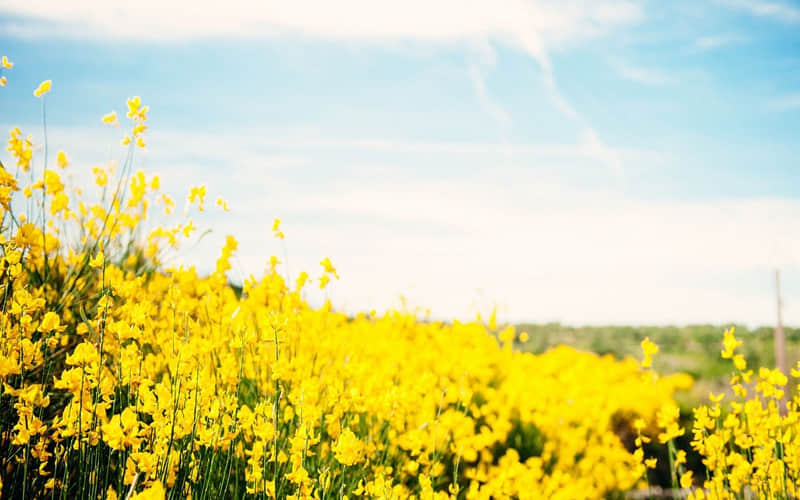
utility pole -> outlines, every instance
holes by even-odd
[[[775,354],[776,368],[780,370],[784,375],[788,374],[786,359],[786,345],[785,334],[782,322],[782,304],[780,290],[780,274],[779,269],[775,268],[775,280],[777,304],[777,325],[775,331],[775,336],[774,340],[775,348]]]

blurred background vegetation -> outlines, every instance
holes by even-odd
[[[700,402],[707,402],[709,390],[716,393],[729,391],[728,381],[733,369],[731,362],[721,358],[723,332],[727,328],[734,326],[737,338],[743,341],[742,351],[750,368],[757,369],[761,366],[775,367],[774,327],[750,329],[743,325],[718,325],[705,324],[682,326],[629,326],[619,325],[597,326],[570,326],[559,323],[540,324],[516,324],[517,331],[529,333],[529,340],[519,348],[538,354],[560,343],[602,355],[610,354],[618,358],[629,356],[639,360],[642,356],[640,342],[647,337],[659,346],[660,351],[654,358],[653,368],[659,373],[666,374],[681,372],[691,375],[696,381],[690,393],[677,396],[683,406],[693,406]],[[788,368],[795,367],[800,357],[800,328],[785,327]],[[790,376],[790,384],[795,382]]]
[[[570,326],[559,323],[533,324],[515,324],[517,332],[528,332],[529,340],[519,345],[519,349],[535,353],[541,353],[552,347],[563,344],[602,355],[612,355],[618,358],[632,357],[639,361],[642,359],[641,341],[647,337],[659,346],[659,352],[653,359],[653,369],[660,374],[687,373],[695,379],[691,391],[676,394],[675,398],[681,408],[680,423],[688,432],[676,440],[676,447],[687,452],[687,468],[692,470],[697,478],[705,478],[706,472],[700,457],[689,444],[693,419],[692,408],[709,402],[708,392],[732,394],[728,382],[733,371],[732,361],[721,358],[723,332],[731,326],[735,327],[736,337],[744,342],[739,351],[745,356],[750,368],[756,370],[762,366],[775,367],[774,327],[750,329],[743,325],[728,324],[724,325],[703,324],[682,326],[632,326],[618,325],[596,326]],[[665,447],[654,442],[644,447],[647,455],[659,458],[657,468],[649,472],[650,484],[664,488],[655,498],[672,498],[674,492],[669,491],[670,477]],[[785,327],[787,367],[794,368],[800,358],[800,328]],[[790,391],[797,390],[795,378],[789,377]]]

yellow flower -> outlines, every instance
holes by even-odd
[[[139,137],[147,128],[146,124],[140,123],[136,125],[135,125],[132,131],[134,137]]]
[[[127,116],[129,118],[134,118],[137,114],[141,105],[141,100],[140,96],[135,96],[127,100],[128,111]]]
[[[284,239],[284,234],[280,229],[280,225],[281,221],[279,218],[275,218],[273,222],[272,230],[274,234],[275,237],[280,239]]]
[[[364,458],[364,445],[349,428],[342,431],[332,448],[336,459],[339,463],[349,466],[361,462]]]
[[[680,414],[680,409],[675,403],[670,401],[664,404],[657,414],[657,426],[664,431],[658,434],[659,441],[663,444],[665,444],[674,438],[683,435],[685,431],[680,427],[678,422]]]
[[[500,341],[504,343],[511,342],[515,335],[514,327],[510,325],[498,333],[498,337]]]
[[[66,155],[63,151],[59,151],[57,155],[57,165],[58,167],[63,169],[64,168],[68,165],[68,160]]]
[[[102,117],[102,121],[104,124],[108,124],[114,126],[118,126],[118,119],[116,111],[112,111]]]
[[[690,469],[680,476],[680,483],[681,487],[687,489],[692,487],[693,483],[693,473]]]
[[[92,168],[92,171],[95,176],[95,182],[97,186],[102,187],[106,185],[108,181],[108,177],[109,175],[107,170],[101,167],[96,166]]]
[[[281,262],[275,255],[271,255],[269,261],[269,267],[272,273],[276,272],[276,269],[279,264],[281,264]]]
[[[686,463],[686,451],[681,449],[676,452],[675,461],[674,459],[674,464],[676,468],[680,465]]]
[[[734,350],[738,347],[742,345],[742,341],[737,340],[734,335],[734,327],[732,327],[724,332],[723,346],[724,348],[721,353],[722,358],[727,359],[733,358],[734,354]]]
[[[17,126],[10,130],[10,137],[6,150],[10,152],[17,159],[17,165],[23,169],[23,171],[28,172],[30,168],[30,165],[33,153],[33,146],[32,137],[30,136],[23,138],[20,130]]]
[[[642,367],[649,368],[652,364],[652,356],[659,352],[659,347],[654,343],[647,336],[641,343],[641,347],[643,351],[644,357],[641,363]]]
[[[6,247],[5,253],[5,257],[6,262],[10,265],[15,265],[19,263],[23,254],[18,250],[13,250]]]
[[[332,264],[329,258],[325,257],[320,263],[323,268],[325,273],[333,275],[337,279],[339,279],[336,268]]]
[[[6,86],[7,84],[7,78],[4,76],[0,76],[0,86]]]
[[[112,449],[119,450],[136,445],[142,440],[139,437],[139,423],[137,413],[129,407],[120,414],[114,415],[107,424],[102,425],[103,439]]]
[[[90,365],[98,363],[100,359],[100,357],[94,345],[88,342],[82,342],[76,346],[71,354],[67,355],[66,360],[66,364],[71,366],[86,365]]]
[[[48,332],[59,329],[60,324],[60,319],[58,315],[54,312],[47,312],[44,317],[39,327],[39,331],[44,332]]]
[[[303,288],[306,284],[308,282],[309,276],[307,272],[303,271],[301,271],[296,280],[296,289],[299,290]]]
[[[40,97],[47,93],[51,90],[52,80],[45,80],[35,89],[33,93],[35,97]]]
[[[187,223],[182,229],[183,233],[186,238],[190,237],[191,233],[197,229],[194,225],[192,220],[190,219]]]
[[[207,189],[205,185],[201,185],[199,186],[191,186],[189,194],[187,198],[189,204],[195,203],[197,200],[198,206],[198,210],[203,212],[203,207],[205,199],[207,193]]]
[[[490,330],[495,330],[498,328],[497,321],[497,306],[495,305],[492,310],[487,326]]]
[[[0,64],[1,64],[3,69],[9,69],[13,68],[14,63],[9,60],[7,56],[2,56],[2,60]]]
[[[105,260],[104,256],[104,252],[101,250],[99,251],[98,251],[95,257],[91,258],[89,262],[89,266],[93,268],[102,268]]]
[[[697,489],[697,490],[693,492],[688,495],[687,500],[705,500],[707,497],[703,489]]]
[[[130,500],[164,500],[166,496],[166,492],[164,487],[160,480],[157,480],[144,490],[132,496]]]

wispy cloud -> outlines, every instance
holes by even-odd
[[[620,76],[628,80],[647,85],[663,85],[672,81],[672,76],[661,70],[653,68],[647,68],[634,65],[614,58],[611,63]]]
[[[780,111],[800,110],[800,92],[790,94],[786,95],[773,100],[769,104],[770,108]]]
[[[0,24],[0,29],[12,35],[30,37],[64,36],[82,38],[135,39],[169,41],[216,37],[239,38],[268,38],[285,36],[327,40],[380,41],[406,40],[439,43],[488,44],[487,40],[512,46],[529,54],[542,70],[545,83],[555,104],[570,118],[581,124],[584,135],[588,134],[605,149],[599,134],[569,103],[559,90],[548,52],[554,47],[599,36],[615,28],[637,22],[644,16],[640,6],[629,0],[567,0],[560,2],[505,0],[494,2],[465,2],[457,0],[410,0],[402,2],[377,2],[369,0],[344,0],[335,2],[267,0],[242,0],[230,2],[222,10],[217,5],[194,1],[142,0],[132,4],[116,4],[101,0],[81,0],[67,3],[44,0],[6,0],[0,7],[0,13],[16,16],[16,20]],[[473,71],[471,75],[481,104],[496,119],[507,122],[503,112],[488,96],[488,92]],[[619,163],[612,166],[619,171]]]
[[[306,221],[316,214],[329,214],[338,220],[336,230],[324,223],[297,226],[299,245],[308,251],[320,239],[327,243],[326,253],[336,260],[344,277],[334,301],[356,310],[365,303],[378,308],[391,304],[401,291],[416,305],[429,306],[443,316],[468,317],[477,288],[506,307],[509,319],[563,320],[570,322],[638,322],[741,321],[752,324],[768,323],[772,318],[772,291],[769,286],[770,244],[781,236],[786,245],[797,250],[800,240],[790,230],[800,211],[798,203],[775,199],[689,203],[661,203],[584,193],[562,184],[558,195],[571,203],[538,209],[530,201],[547,195],[554,186],[517,186],[506,178],[501,182],[493,170],[484,178],[442,183],[379,185],[352,186],[347,193],[310,193],[287,203],[288,220],[297,219],[296,211],[304,211]],[[242,243],[242,248],[263,248],[254,242]],[[791,321],[798,321],[800,310],[793,308]],[[261,262],[264,258],[252,254],[244,259]],[[378,285],[373,269],[382,269]],[[783,269],[796,274],[797,265]]]
[[[221,9],[217,4],[193,1],[143,0],[130,4],[97,0],[77,0],[68,4],[46,0],[5,0],[0,7],[0,12],[18,17],[14,24],[21,25],[29,20],[63,28],[59,33],[73,36],[168,40],[215,37],[260,38],[286,34],[329,39],[407,39],[441,41],[494,37],[520,39],[533,30],[547,44],[599,35],[615,26],[638,20],[641,16],[641,9],[629,0],[573,0],[556,3],[537,1],[502,0],[490,3],[452,0],[391,2],[377,2],[366,0],[344,0],[336,2],[266,0],[234,0]]]
[[[353,311],[394,306],[402,292],[413,305],[428,306],[441,318],[470,318],[480,288],[485,300],[497,300],[509,320],[560,320],[572,323],[678,323],[696,321],[768,323],[773,313],[769,266],[774,265],[773,244],[780,241],[789,256],[800,252],[800,237],[794,229],[800,213],[800,201],[774,198],[687,202],[646,200],[627,197],[611,183],[576,186],[570,179],[588,169],[586,160],[609,154],[590,135],[572,145],[426,143],[295,135],[259,130],[227,137],[161,129],[148,137],[148,151],[138,156],[136,165],[161,175],[165,190],[179,196],[187,179],[208,184],[213,196],[221,195],[230,201],[232,213],[194,221],[198,227],[213,227],[216,231],[194,249],[181,253],[174,263],[198,266],[201,273],[209,270],[227,233],[240,239],[236,276],[261,273],[270,254],[283,255],[283,249],[271,236],[270,219],[277,216],[284,219],[291,270],[316,272],[320,258],[329,255],[343,276],[329,292],[335,305]],[[49,129],[53,149],[65,148],[77,173],[109,156],[96,136],[107,129]],[[515,167],[498,166],[497,158],[510,146],[519,156]],[[787,300],[786,322],[800,322],[800,302]],[[331,162],[331,151],[351,152],[342,163],[359,167],[348,171]],[[459,165],[458,173],[448,177],[436,176],[435,164]],[[197,165],[197,150],[220,152],[206,165]],[[800,269],[796,260],[784,266],[788,276],[796,276]],[[368,152],[369,162],[358,154]]]
[[[171,171],[186,167],[185,173],[203,175],[207,173],[224,172],[223,183],[230,186],[233,181],[249,182],[247,176],[264,176],[279,179],[296,172],[331,169],[345,157],[347,165],[361,165],[366,157],[370,171],[376,165],[395,165],[399,161],[413,167],[430,160],[443,165],[459,165],[463,168],[507,165],[541,165],[536,174],[539,181],[549,170],[567,164],[573,173],[581,169],[597,175],[597,163],[612,165],[624,161],[642,168],[646,165],[661,164],[666,160],[656,151],[631,148],[608,149],[587,131],[574,142],[534,143],[507,141],[422,141],[388,137],[357,137],[338,135],[333,131],[300,128],[295,130],[265,127],[261,128],[231,129],[228,135],[159,128],[148,137],[146,150],[137,152],[137,164],[149,169],[155,166]],[[77,164],[90,165],[105,163],[124,149],[120,146],[121,130],[101,127],[77,127],[49,126],[48,133],[50,150],[64,149]],[[41,140],[41,125],[34,123],[18,123],[25,134],[32,133],[36,142]],[[12,124],[0,124],[0,130],[12,128]],[[515,159],[512,163],[502,162],[510,155]],[[605,182],[611,182],[610,178],[599,176]]]
[[[481,69],[477,65],[471,64],[469,67],[469,74],[478,103],[483,110],[499,125],[503,133],[507,133],[512,123],[509,115],[501,105],[489,95],[486,85],[485,79]]]
[[[739,35],[725,34],[720,35],[711,35],[698,37],[694,42],[693,47],[697,50],[704,51],[712,50],[733,44],[742,42],[746,39]]]
[[[768,18],[784,22],[800,22],[800,9],[792,5],[780,2],[765,0],[720,0],[723,4],[746,11],[756,16]]]

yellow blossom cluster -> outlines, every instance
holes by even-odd
[[[127,117],[134,122],[134,126],[130,135],[126,135],[121,142],[123,146],[128,146],[133,140],[139,148],[144,148],[145,144],[143,134],[147,127],[145,123],[147,120],[147,113],[149,110],[149,106],[142,106],[140,96],[135,96],[127,101],[128,110]],[[113,112],[102,117],[104,123],[113,125],[117,123],[116,112]]]
[[[685,468],[686,455],[684,450],[676,450],[674,440],[686,432],[678,425],[678,409],[669,403],[657,414],[658,441],[668,444],[673,484],[687,489],[692,488],[689,499],[780,499],[797,498],[800,494],[800,394],[786,395],[788,377],[779,370],[761,367],[757,372],[748,368],[745,357],[736,351],[744,343],[736,337],[733,327],[723,333],[721,358],[733,360],[732,375],[730,379],[730,393],[709,394],[710,404],[694,407],[691,446],[701,457],[706,471],[706,479],[696,482],[692,471]],[[797,368],[791,370],[791,377],[800,378],[800,363]],[[637,450],[644,468],[647,458]],[[643,345],[646,360],[648,356],[647,348]]]
[[[596,499],[635,487],[642,480],[641,457],[622,442],[635,422],[673,422],[672,394],[692,382],[686,376],[655,377],[631,359],[622,361],[561,346],[538,356],[513,349],[516,341],[527,336],[495,322],[428,322],[401,310],[351,316],[333,310],[329,302],[315,308],[304,299],[304,289],[312,280],[304,272],[292,283],[279,273],[275,257],[261,277],[249,276],[238,290],[226,278],[238,243],[229,236],[211,276],[200,276],[195,268],[164,268],[161,257],[194,233],[192,221],[151,228],[150,207],[162,203],[168,213],[175,203],[160,192],[158,178],[131,171],[131,149],[118,172],[115,163],[93,169],[101,201],[87,202],[62,182],[57,170],[46,170],[29,187],[41,192],[41,205],[14,200],[17,178],[0,166],[0,201],[4,209],[0,234],[0,420],[0,493],[7,498],[255,498],[321,499],[326,498],[499,498]],[[123,142],[142,144],[147,108],[135,97],[127,102],[133,129]],[[10,150],[17,160],[29,161],[32,142],[13,129]],[[317,281],[321,287],[340,276],[331,260],[324,257]],[[194,186],[186,203],[201,211],[207,188]],[[73,168],[61,153],[55,161],[61,169]],[[284,239],[277,219],[272,228],[275,237]],[[36,215],[37,206],[56,221]],[[102,119],[116,124],[116,113]]]
[[[2,74],[5,70],[13,68],[14,63],[9,60],[7,56],[2,56],[2,58],[0,61],[0,87],[3,87],[7,85],[8,81],[5,75]]]

